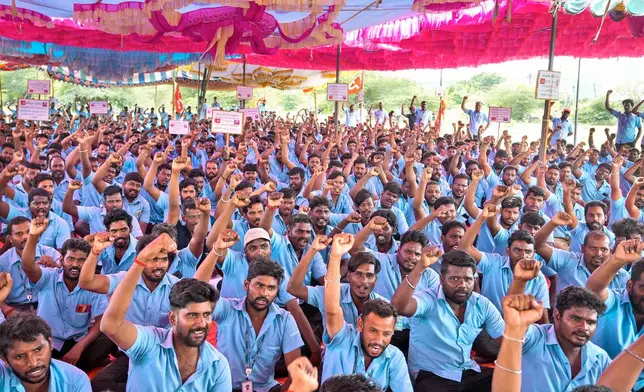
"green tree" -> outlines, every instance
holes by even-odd
[[[512,107],[512,120],[519,121],[523,120],[526,115],[531,113],[543,106],[543,101],[534,98],[534,90],[530,87],[524,84],[514,85],[504,84],[496,87],[489,91],[488,98],[488,103],[493,106]]]
[[[579,122],[595,125],[609,125],[614,124],[615,119],[613,115],[604,109],[604,98],[599,98],[589,101],[584,101],[579,109],[578,118]]]

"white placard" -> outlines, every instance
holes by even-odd
[[[259,108],[246,108],[244,109],[240,109],[239,111],[244,114],[244,120],[245,122],[246,118],[250,117],[255,121],[259,121],[260,117],[260,113]]]
[[[444,87],[440,86],[438,88],[437,86],[435,93],[437,97],[443,97],[444,91],[443,92],[443,88]]]
[[[36,120],[49,121],[49,100],[44,100],[19,99],[18,106],[18,119],[25,120]]]
[[[108,114],[108,102],[106,101],[91,101],[90,104],[90,114]]]
[[[536,83],[536,99],[553,100],[559,100],[560,90],[561,72],[553,71],[538,71]]]
[[[190,128],[189,121],[177,120],[170,120],[169,123],[169,133],[171,134],[180,135],[184,135],[189,133]]]
[[[27,85],[27,90],[29,94],[40,94],[49,95],[51,90],[50,84],[50,80],[28,80]]]
[[[327,83],[327,101],[348,101],[349,92],[348,94],[349,84],[339,84]]]
[[[214,111],[212,121],[212,133],[237,134],[242,134],[243,126],[243,113],[239,112],[225,111]]]
[[[511,119],[512,107],[489,107],[489,115],[488,117],[490,122],[505,123],[510,123]]]
[[[219,107],[207,107],[206,110],[206,117],[207,119],[211,119],[214,111],[218,111],[222,109]]]
[[[253,89],[252,87],[242,86],[237,86],[236,90],[237,94],[237,99],[244,100],[248,100],[252,99],[253,95]]]

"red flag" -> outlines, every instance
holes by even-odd
[[[363,89],[363,81],[362,74],[360,74],[356,76],[356,77],[351,83],[349,86],[349,94],[351,95],[356,94],[362,91]]]
[[[179,85],[177,85],[176,90],[174,96],[174,102],[175,112],[178,113],[184,112],[183,111],[182,96],[180,90]]]

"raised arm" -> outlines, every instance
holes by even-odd
[[[63,212],[64,212],[74,217],[78,218],[79,214],[78,213],[78,208],[74,202],[73,198],[74,192],[80,189],[83,183],[79,180],[71,180],[68,187],[63,200]]]
[[[644,187],[644,177],[638,177],[635,182],[629,191],[625,202],[625,206],[630,216],[634,219],[639,219],[641,213],[639,208],[635,204],[637,197],[638,192]]]
[[[194,276],[194,278],[204,282],[209,282],[215,269],[216,263],[222,263],[225,259],[229,248],[233,246],[239,239],[239,235],[235,231],[228,229],[224,229],[219,236],[211,251],[199,266]]]
[[[578,226],[579,222],[577,217],[574,211],[572,199],[572,192],[575,188],[576,184],[575,180],[568,179],[564,181],[563,199],[562,203],[563,203],[564,210],[569,216],[571,218],[568,224],[569,229],[572,230]]]
[[[181,175],[181,171],[190,165],[189,158],[181,156],[174,159],[172,163],[171,177],[168,186],[168,198],[169,204],[167,222],[171,225],[176,225],[180,217],[180,208],[179,201],[180,197],[179,186],[179,179]]]
[[[613,360],[607,368],[603,371],[596,384],[606,387],[615,392],[630,392],[636,383],[641,373],[644,369],[644,341],[644,337],[640,336],[636,341],[629,346]]]
[[[606,262],[601,265],[591,274],[586,283],[586,287],[598,295],[602,301],[606,301],[608,297],[608,289],[610,284],[617,273],[623,268],[641,259],[641,253],[644,248],[644,243],[636,239],[626,240],[619,243],[616,247],[613,256]]]
[[[533,259],[522,259],[517,261],[513,271],[513,279],[506,295],[524,294],[528,282],[538,277],[541,269],[541,263]],[[547,309],[544,308],[542,312],[542,317],[537,322],[540,324],[548,323],[548,314]]]
[[[467,230],[458,245],[458,249],[465,251],[474,258],[477,263],[481,261],[483,254],[474,246],[474,242],[484,223],[491,216],[496,216],[497,212],[497,207],[495,203],[489,203],[484,206],[481,214],[476,219],[468,231]]]
[[[312,244],[294,269],[287,285],[287,289],[288,293],[307,303],[308,299],[308,290],[304,280],[309,267],[316,254],[325,249],[331,243],[331,239],[323,235],[317,235],[314,239]]]
[[[166,155],[162,152],[159,152],[154,155],[154,158],[152,164],[150,167],[148,172],[145,177],[143,186],[146,192],[156,201],[161,196],[161,191],[155,186],[154,182],[157,174],[158,168],[166,159]]]
[[[135,343],[138,333],[136,326],[132,323],[124,319],[128,310],[137,284],[145,266],[154,263],[154,259],[158,257],[167,257],[169,253],[176,252],[177,248],[176,243],[169,237],[167,233],[163,233],[142,250],[138,255],[133,264],[127,272],[117,287],[101,320],[100,329],[107,336],[122,350],[127,350]]]
[[[468,99],[468,96],[464,96],[461,104],[461,108],[463,112],[467,113],[467,108],[466,110],[465,104]]]
[[[484,140],[480,145],[478,161],[480,167],[484,172],[486,177],[490,174],[492,170],[488,162],[487,151],[489,147],[489,141]]]
[[[580,168],[583,163],[585,158],[589,151],[585,151],[580,154],[580,156],[574,161],[573,166],[573,174],[574,174],[576,178],[578,178],[582,176],[583,172]]]
[[[340,305],[340,281],[341,277],[340,270],[341,257],[348,252],[352,247],[354,242],[354,237],[350,234],[343,233],[334,236],[330,254],[327,272],[325,279],[325,291],[324,295],[326,332],[331,340],[343,328],[344,324],[343,310]]]
[[[96,274],[96,268],[99,256],[103,250],[112,244],[109,234],[104,232],[93,234],[87,237],[92,247],[90,252],[81,269],[79,277],[79,287],[86,290],[101,294],[106,294],[109,292],[110,280],[108,276],[101,274]]]
[[[383,170],[379,167],[373,167],[368,170],[368,172],[350,189],[349,194],[352,199],[355,198],[356,194],[364,188],[369,180],[374,177],[378,177]],[[373,195],[374,197],[377,195]]]
[[[554,250],[554,248],[547,243],[548,238],[553,231],[559,226],[569,226],[572,222],[572,216],[564,212],[559,212],[549,221],[534,235],[535,243],[535,252],[543,258],[547,262],[551,260]]]
[[[250,199],[248,194],[244,192],[238,192],[227,200],[220,200],[218,207],[222,208],[220,215],[216,219],[206,239],[206,246],[208,249],[212,249],[221,234],[228,226],[231,221],[231,217],[236,209],[245,207],[250,204]]]
[[[423,253],[420,260],[406,277],[399,285],[391,300],[391,304],[395,307],[399,314],[403,316],[410,317],[416,313],[417,309],[417,302],[413,295],[416,288],[425,270],[438,261],[442,254],[439,248],[435,246],[431,246],[423,248]]]
[[[42,275],[41,267],[35,262],[36,252],[36,246],[40,237],[47,229],[49,222],[48,218],[40,217],[36,217],[30,222],[29,235],[23,250],[21,267],[29,279],[30,282],[35,283],[39,281]]]
[[[613,159],[612,165],[613,167],[610,177],[611,195],[611,201],[617,201],[623,197],[620,186],[620,170],[623,162],[623,158],[617,157]],[[630,197],[630,191],[629,194]],[[634,218],[637,219],[637,217]]]
[[[425,199],[425,192],[428,185],[431,180],[431,177],[433,172],[433,168],[428,166],[424,168],[422,174],[420,183],[416,189],[413,200],[412,205],[414,214],[417,221],[425,218],[426,214],[423,208],[423,202]]]
[[[609,103],[610,98],[610,94],[611,95],[613,91],[612,90],[608,90],[606,94],[605,103],[605,109],[611,113],[611,115],[613,110],[610,106],[610,101]]]
[[[91,180],[98,193],[101,194],[103,193],[109,184],[103,181],[103,179],[108,173],[110,167],[114,165],[122,165],[123,160],[123,156],[117,153],[112,153],[103,163],[97,170]]]

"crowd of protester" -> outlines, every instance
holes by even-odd
[[[482,103],[462,102],[463,119],[440,131],[425,101],[403,105],[404,122],[397,123],[381,102],[371,106],[364,118],[353,105],[344,106],[342,121],[322,121],[307,111],[283,118],[263,108],[260,120],[246,119],[241,136],[212,133],[203,107],[218,105],[216,97],[193,114],[190,108],[177,116],[191,123],[189,135],[169,135],[165,108],[92,115],[86,105],[51,108],[51,122],[20,121],[15,114],[0,118],[0,218],[4,240],[0,255],[0,391],[241,391],[245,392],[458,391],[644,391],[644,258],[644,160],[635,144],[641,136],[641,116],[632,100],[624,100],[622,112],[609,107],[610,90],[605,105],[618,121],[616,134],[590,132],[587,142],[574,143],[568,108],[552,118],[544,157],[539,158],[539,136],[514,138],[507,132],[492,136]]]

